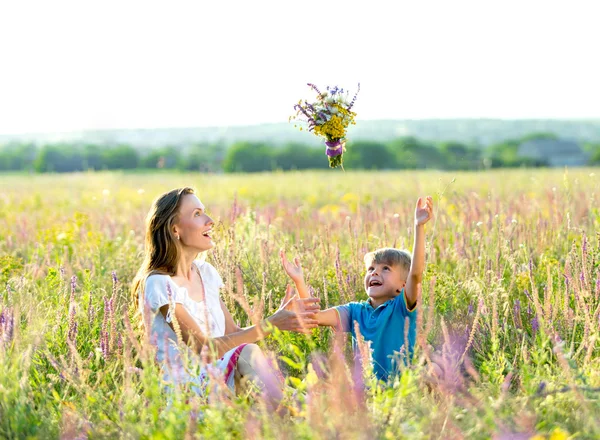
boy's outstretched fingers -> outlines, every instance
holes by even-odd
[[[281,302],[280,309],[284,309],[288,308],[297,295],[297,294],[292,286],[288,284],[286,287],[286,291],[284,297]]]

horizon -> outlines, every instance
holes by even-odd
[[[204,129],[224,129],[245,128],[258,127],[266,125],[276,125],[293,124],[286,121],[278,121],[274,122],[270,122],[250,124],[199,126],[174,126],[152,127],[135,127],[113,128],[99,128],[57,131],[45,131],[10,133],[0,133],[0,138],[5,137],[17,137],[33,135],[75,134],[77,133],[100,132],[125,131],[183,130]],[[414,118],[392,119],[363,119],[364,122],[408,122],[406,121],[437,122],[468,121],[470,122],[479,121],[510,122],[538,122],[543,121],[600,123],[600,117],[592,118],[509,118],[466,117],[462,118]]]
[[[471,0],[422,4],[376,1],[363,5],[336,0],[324,4],[308,0],[298,7],[267,0],[254,3],[205,4],[183,1],[167,7],[142,2],[86,4],[68,0],[35,4],[35,15],[29,2],[0,5],[0,47],[5,68],[0,79],[0,136],[97,131],[243,127],[287,122],[296,101],[315,97],[305,83],[312,82],[321,87],[337,84],[353,93],[361,85],[356,104],[357,120],[566,120],[591,121],[599,119],[600,88],[596,86],[600,68],[592,55],[600,35],[594,23],[594,1],[573,1],[567,7],[539,1],[484,4]],[[319,17],[330,17],[341,26],[328,33]],[[276,14],[274,20],[262,12],[267,8]],[[317,36],[321,44],[311,43]]]

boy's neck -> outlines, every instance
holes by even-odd
[[[370,305],[375,309],[379,307],[379,306],[392,299],[393,299],[393,297],[387,298],[386,297],[380,298],[374,299],[376,298],[369,297],[368,302],[369,300]]]

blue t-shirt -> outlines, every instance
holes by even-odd
[[[354,322],[358,323],[360,333],[366,341],[371,341],[372,358],[374,371],[378,379],[387,380],[389,376],[397,371],[397,366],[400,359],[406,359],[406,351],[403,347],[405,343],[405,319],[408,318],[408,354],[411,359],[416,339],[417,305],[410,312],[407,306],[404,289],[399,295],[374,309],[368,301],[354,302],[335,307],[339,314],[341,329],[352,334],[353,338],[356,338]],[[402,349],[403,354],[398,356]]]

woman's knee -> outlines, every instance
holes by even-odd
[[[250,343],[245,345],[240,354],[241,358],[248,362],[250,362],[258,358],[265,357],[261,349],[258,345],[253,343]]]
[[[238,368],[240,372],[243,376],[249,374],[257,374],[255,370],[257,366],[261,366],[265,358],[264,354],[259,346],[255,344],[248,344],[242,349],[238,363]]]

